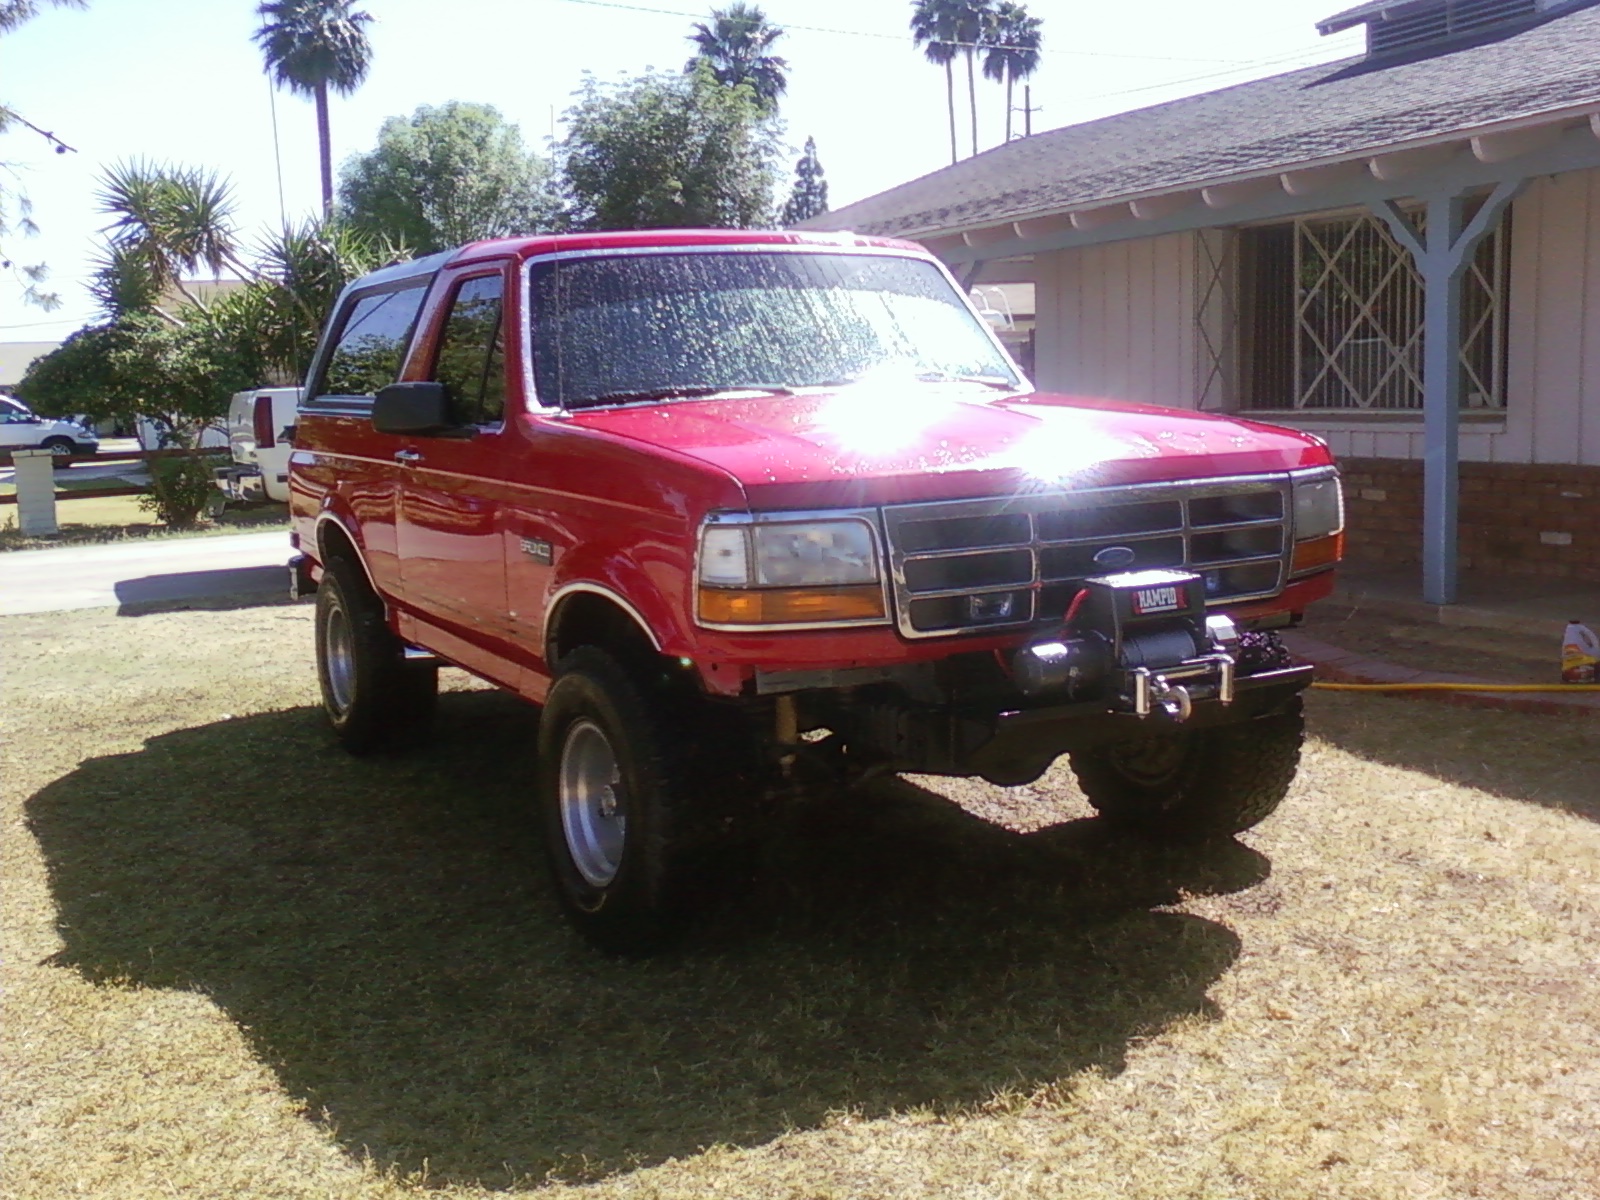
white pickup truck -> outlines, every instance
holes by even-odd
[[[233,461],[232,466],[216,469],[215,482],[228,499],[247,503],[288,502],[288,470],[292,435],[286,432],[294,426],[301,393],[298,387],[252,389],[233,394],[228,419],[228,441]]]

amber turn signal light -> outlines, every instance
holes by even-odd
[[[881,586],[874,584],[866,586],[846,586],[819,588],[789,588],[752,590],[705,588],[699,590],[699,613],[701,621],[713,625],[770,625],[873,620],[885,616]]]
[[[1343,557],[1344,534],[1340,532],[1332,535],[1311,539],[1295,544],[1290,572],[1296,575],[1337,564]]]

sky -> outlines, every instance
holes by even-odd
[[[46,262],[63,307],[50,314],[22,302],[19,287],[0,274],[0,341],[53,341],[98,318],[84,285],[105,221],[95,207],[96,178],[110,164],[138,159],[211,169],[232,180],[245,239],[315,213],[319,202],[314,111],[311,102],[271,88],[251,36],[258,23],[253,0],[88,0],[88,10],[51,9],[0,42],[0,98],[30,121],[62,138],[75,152],[60,155],[20,126],[0,136],[0,154],[32,201],[39,237],[7,239],[6,253],[18,263]],[[372,148],[383,119],[454,99],[491,104],[519,126],[530,147],[546,148],[586,71],[605,81],[654,69],[680,69],[691,51],[687,36],[715,0],[397,0],[357,0],[371,16],[372,70],[359,92],[330,104],[334,163]],[[1322,39],[1314,25],[1354,0],[1125,0],[1117,5],[1068,0],[1026,0],[1030,12],[1043,19],[1044,57],[1032,84],[1035,133],[1358,53],[1360,30]],[[943,71],[925,62],[907,34],[908,0],[762,0],[768,18],[788,30],[774,49],[789,61],[789,87],[780,112],[794,148],[815,137],[835,208],[949,165],[949,140]],[[1003,139],[1003,88],[979,77],[980,150]]]

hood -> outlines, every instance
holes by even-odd
[[[861,387],[820,394],[757,396],[666,403],[574,413],[574,424],[674,451],[719,467],[740,481],[755,502],[783,504],[885,503],[1274,472],[1332,462],[1323,442],[1309,434],[1261,423],[1156,406],[1040,393],[1000,394],[966,385],[914,385],[903,391]]]

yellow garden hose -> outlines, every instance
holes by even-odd
[[[1338,691],[1411,692],[1441,691],[1471,693],[1600,693],[1600,684],[1465,684],[1434,682],[1408,683],[1358,683],[1314,682],[1311,686],[1317,689]]]

